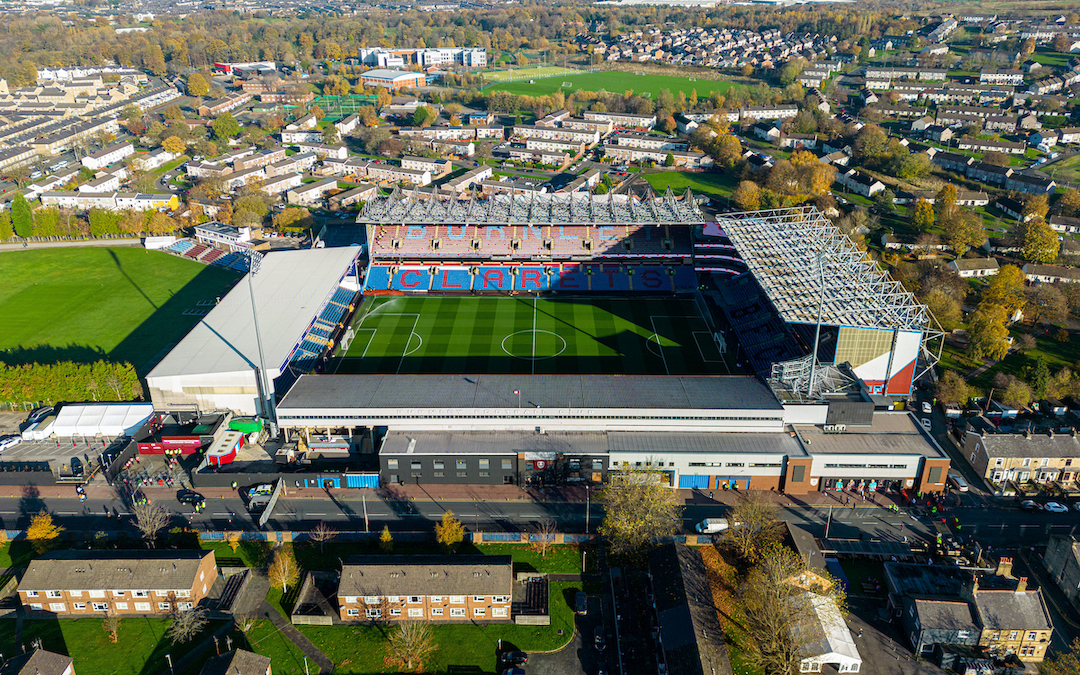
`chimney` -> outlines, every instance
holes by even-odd
[[[1012,557],[1001,557],[999,560],[996,572],[996,576],[1007,577],[1011,577],[1013,561]]]
[[[1016,593],[1024,593],[1027,589],[1027,577],[1019,577],[1017,586]]]

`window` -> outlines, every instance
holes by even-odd
[[[185,598],[190,596],[190,591],[188,590],[176,590],[175,593],[176,597],[178,597]]]
[[[135,602],[135,610],[138,612],[151,612],[151,603],[141,602]]]
[[[129,606],[127,602],[118,602],[114,604],[114,608],[118,611],[127,611]]]
[[[358,617],[359,615],[359,609],[351,608],[350,608],[346,610],[346,613],[348,617]]]
[[[409,617],[423,617],[424,612],[423,608],[409,608],[408,613]]]
[[[451,617],[462,617],[466,616],[466,612],[465,608],[451,608]]]
[[[485,616],[486,614],[486,608],[481,608],[477,607],[479,608],[474,608],[474,616]]]
[[[168,602],[159,602],[158,605],[158,609],[163,610],[168,610],[171,608],[171,604]]]
[[[508,596],[492,596],[492,604],[505,603],[509,601]]]
[[[417,460],[412,460],[410,466],[412,470],[418,470],[422,469],[421,462]]]
[[[82,593],[82,591],[76,590],[69,590],[68,593],[71,597],[81,597]]]
[[[387,468],[391,470],[398,470],[398,459],[388,459],[387,464]]]
[[[512,470],[512,459],[501,459],[501,465],[503,470]]]
[[[507,608],[492,608],[492,617],[507,617]]]
[[[167,597],[168,593],[167,591],[161,590],[156,590],[154,593],[155,596],[160,597]]]
[[[1022,464],[1023,467],[1026,468],[1030,466],[1031,460],[1030,458],[1024,458]]]
[[[489,469],[489,459],[483,458],[485,459],[479,459],[479,468],[483,470],[484,469]]]
[[[457,461],[456,459],[456,467],[458,470],[462,470],[467,469],[467,461],[462,459],[458,459]]]
[[[480,471],[479,474],[480,477],[488,477],[490,476],[490,472],[488,471]]]
[[[388,602],[393,604],[400,603],[401,601],[401,597],[399,596],[388,596],[387,601],[388,599]]]
[[[121,590],[113,590],[112,593],[114,597],[124,597],[125,591]]]
[[[367,604],[377,604],[381,601],[381,596],[365,596],[363,601]]]
[[[96,602],[92,603],[92,607],[93,611],[102,611],[100,612],[108,611],[108,603],[100,603]]]
[[[1064,466],[1071,466],[1072,464],[1072,459],[1070,458],[1066,459],[1065,458]]]
[[[37,591],[27,591],[27,597],[35,598],[39,595]]]
[[[400,608],[391,608],[389,611],[390,616],[401,616],[402,612]]]
[[[1042,458],[1040,461],[1040,466],[1044,467],[1049,465],[1048,464],[1049,460],[1048,458]]]
[[[449,604],[464,604],[465,600],[465,596],[457,596],[453,595],[449,597]]]
[[[434,469],[439,470],[443,470],[444,468],[444,461],[440,460],[435,460],[434,463]]]
[[[65,603],[50,603],[49,608],[50,606],[50,611],[55,612],[66,612],[66,607]]]
[[[1005,464],[1003,458],[996,458],[995,463],[995,467],[1001,467]]]
[[[477,596],[473,595],[473,601],[476,602],[484,602],[485,600],[485,596]]]
[[[390,483],[394,484],[395,483],[400,483],[398,474],[390,474]]]
[[[366,618],[381,618],[381,609],[377,608],[366,608]]]
[[[422,603],[423,600],[421,596],[408,596],[407,602],[411,604],[417,604]]]
[[[434,474],[435,477],[445,477],[445,472],[441,471],[435,471]]]
[[[30,608],[32,609],[30,610],[40,611],[43,609],[43,605],[40,603],[31,603]]]
[[[1009,641],[1010,640],[1014,640],[1018,639],[1019,631],[1013,630],[1014,631],[1010,631]]]
[[[1037,638],[1037,633],[1035,632],[1028,632],[1027,640],[1032,641],[1036,640]]]
[[[725,465],[728,467],[741,467],[745,466],[743,462],[730,462]]]
[[[177,609],[181,611],[187,611],[193,609],[193,603],[189,602],[177,602]]]
[[[603,461],[601,460],[593,460],[593,471],[602,471],[603,469]]]
[[[440,603],[444,600],[442,600],[442,596],[431,596],[430,600],[432,604],[433,603]]]
[[[433,608],[431,611],[432,616],[443,616],[444,610],[443,608]]]
[[[136,598],[145,598],[149,597],[148,591],[144,590],[137,590],[132,592],[132,596]]]
[[[85,603],[77,602],[78,603],[73,603],[72,608],[73,606],[73,610],[81,611],[86,609],[86,605]]]
[[[46,597],[54,599],[60,598],[64,597],[61,591],[50,590],[46,592]]]

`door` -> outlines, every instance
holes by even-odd
[[[679,476],[679,488],[684,489],[708,489],[708,476],[702,475],[686,475],[684,474]]]

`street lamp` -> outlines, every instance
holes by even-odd
[[[257,385],[261,411],[264,417],[269,421],[271,437],[277,437],[277,422],[272,379],[266,377],[266,369],[264,352],[258,323],[257,310],[253,287],[253,278],[260,270],[264,255],[257,251],[249,249],[245,252],[249,263],[248,281],[249,293],[253,315],[253,324],[259,355],[259,366],[257,370]]]

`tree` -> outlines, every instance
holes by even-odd
[[[940,214],[939,221],[944,233],[944,237],[946,242],[958,256],[963,256],[968,249],[980,246],[986,241],[985,231],[980,216],[956,207]]]
[[[187,84],[187,90],[190,95],[200,97],[204,97],[209,94],[210,88],[208,82],[202,74],[197,72],[188,77]]]
[[[669,152],[665,155],[664,164],[665,167],[672,167],[675,163],[675,159],[673,153]]]
[[[745,560],[752,563],[757,561],[768,545],[777,541],[780,535],[776,506],[759,493],[749,492],[733,507],[728,517],[729,525],[726,538],[733,544],[737,553]]]
[[[989,152],[984,155],[983,160],[986,164],[1003,167],[1009,166],[1010,160],[1009,156],[1001,152]]]
[[[385,663],[386,667],[413,672],[423,672],[426,665],[438,650],[438,646],[434,641],[434,633],[431,625],[413,621],[404,621],[395,626],[387,640]]]
[[[761,208],[761,191],[759,186],[754,181],[741,181],[731,197],[739,209],[745,211],[753,211]]]
[[[393,549],[393,538],[388,526],[389,525],[385,525],[380,535],[380,539],[379,548],[385,553],[391,553]]]
[[[979,307],[990,306],[995,306],[1003,309],[1006,317],[1011,318],[1026,305],[1025,292],[1025,276],[1022,270],[1014,265],[1003,265],[999,270],[997,275],[992,276],[982,293]]]
[[[1074,217],[1080,210],[1080,192],[1073,188],[1069,188],[1064,191],[1058,199],[1057,206],[1061,214],[1067,217]]]
[[[1009,347],[1008,339],[1009,335],[1005,322],[1006,318],[1004,311],[1001,307],[985,307],[981,305],[972,315],[969,322],[969,344],[968,351],[972,358],[998,360],[1002,358],[1007,354]]]
[[[804,646],[820,628],[815,617],[814,603],[823,601],[833,603],[842,617],[846,614],[846,597],[838,581],[824,570],[810,568],[807,559],[778,543],[767,547],[759,562],[748,574],[742,591],[742,600],[751,649],[748,655],[752,663],[765,673],[772,675],[788,675],[798,672]]]
[[[174,644],[185,643],[201,633],[208,623],[204,609],[193,608],[188,610],[175,610],[172,615],[172,620],[166,632],[166,636]],[[177,603],[173,602],[174,608]]]
[[[436,118],[436,115],[433,108],[425,105],[417,107],[414,112],[412,122],[414,127],[423,127],[427,125]]]
[[[554,544],[558,528],[556,522],[551,519],[546,519],[537,524],[536,531],[537,538],[532,543],[532,549],[541,555],[541,557],[546,557],[547,553]]]
[[[614,476],[610,483],[597,494],[597,501],[604,508],[605,516],[599,528],[599,533],[606,538],[613,553],[626,554],[641,550],[654,544],[658,538],[674,535],[681,525],[681,501],[673,490],[660,484],[657,476],[647,472],[631,471]]]
[[[157,533],[167,525],[170,519],[170,513],[158,503],[146,501],[135,504],[131,509],[135,519],[135,525],[149,548],[154,548],[154,541]]]
[[[241,540],[239,532],[229,532],[226,539],[227,544],[234,554],[239,548],[241,544]]]
[[[443,514],[441,522],[435,525],[436,538],[439,543],[449,550],[455,549],[459,543],[463,541],[465,533],[465,528],[461,521],[455,518],[453,512],[448,510]]]
[[[947,184],[939,190],[935,197],[934,208],[939,217],[943,214],[957,207],[958,194],[958,190],[956,186],[952,184]]]
[[[1042,675],[1080,675],[1080,638],[1074,638],[1068,651],[1059,653],[1052,657],[1046,659],[1039,666],[1039,670]]]
[[[934,316],[945,330],[952,330],[958,327],[962,322],[961,301],[944,288],[936,287],[927,292],[922,299]]]
[[[183,154],[186,148],[186,143],[177,136],[173,135],[166,138],[162,141],[162,149],[172,154],[178,155]]]
[[[284,232],[300,232],[309,229],[313,223],[313,218],[307,208],[289,207],[274,216],[272,220],[275,229]]]
[[[284,545],[275,552],[268,570],[269,581],[273,587],[282,589],[283,594],[288,592],[288,588],[296,584],[300,575],[299,568],[293,553],[291,545]]]
[[[715,159],[724,169],[731,169],[742,159],[742,148],[738,139],[730,134],[723,134],[716,143]]]
[[[1035,324],[1064,325],[1068,316],[1068,306],[1065,297],[1060,288],[1054,285],[1043,283],[1028,290],[1027,314]]]
[[[920,198],[914,207],[911,219],[912,225],[920,232],[928,232],[934,223],[935,215],[933,206],[928,200]]]
[[[1044,194],[1030,196],[1025,200],[1021,216],[1021,221],[1026,221],[1033,218],[1045,220],[1049,211],[1048,195]]]
[[[957,404],[961,406],[965,406],[970,396],[970,388],[965,380],[959,374],[952,370],[946,370],[941,379],[937,382],[935,392],[938,399],[944,402]]]
[[[1041,218],[1035,217],[1023,225],[1022,246],[1022,254],[1026,260],[1039,263],[1053,263],[1057,258],[1060,247],[1060,242],[1051,227]]]
[[[121,623],[121,618],[113,613],[113,609],[109,609],[102,621],[102,628],[107,635],[110,642],[114,644],[118,642],[118,633]]]
[[[59,538],[64,528],[54,523],[52,516],[44,509],[32,517],[26,532],[26,538],[37,553],[41,554],[55,547],[59,542]]]
[[[1041,399],[1046,397],[1049,383],[1051,378],[1049,369],[1044,357],[1039,356],[1036,361],[1036,365],[1032,373],[1031,380],[1031,386],[1036,399]]]
[[[214,120],[212,127],[215,138],[226,140],[234,137],[239,134],[240,126],[236,119],[228,112],[225,112]]]
[[[338,145],[341,141],[339,129],[333,124],[330,124],[323,128],[322,132],[323,142],[328,145]]]
[[[10,239],[13,233],[11,217],[10,213],[7,211],[2,211],[0,214],[0,240]]]
[[[878,125],[868,124],[861,129],[856,136],[855,143],[855,150],[859,157],[865,159],[871,159],[883,156],[887,154],[889,150],[889,139],[885,132]]]
[[[320,522],[316,527],[311,530],[311,540],[319,544],[320,553],[323,553],[325,544],[330,542],[337,536],[338,532],[324,522]]]
[[[33,231],[33,221],[31,209],[25,197],[20,193],[17,192],[11,203],[11,217],[15,232],[20,237],[26,238],[32,235]]]

